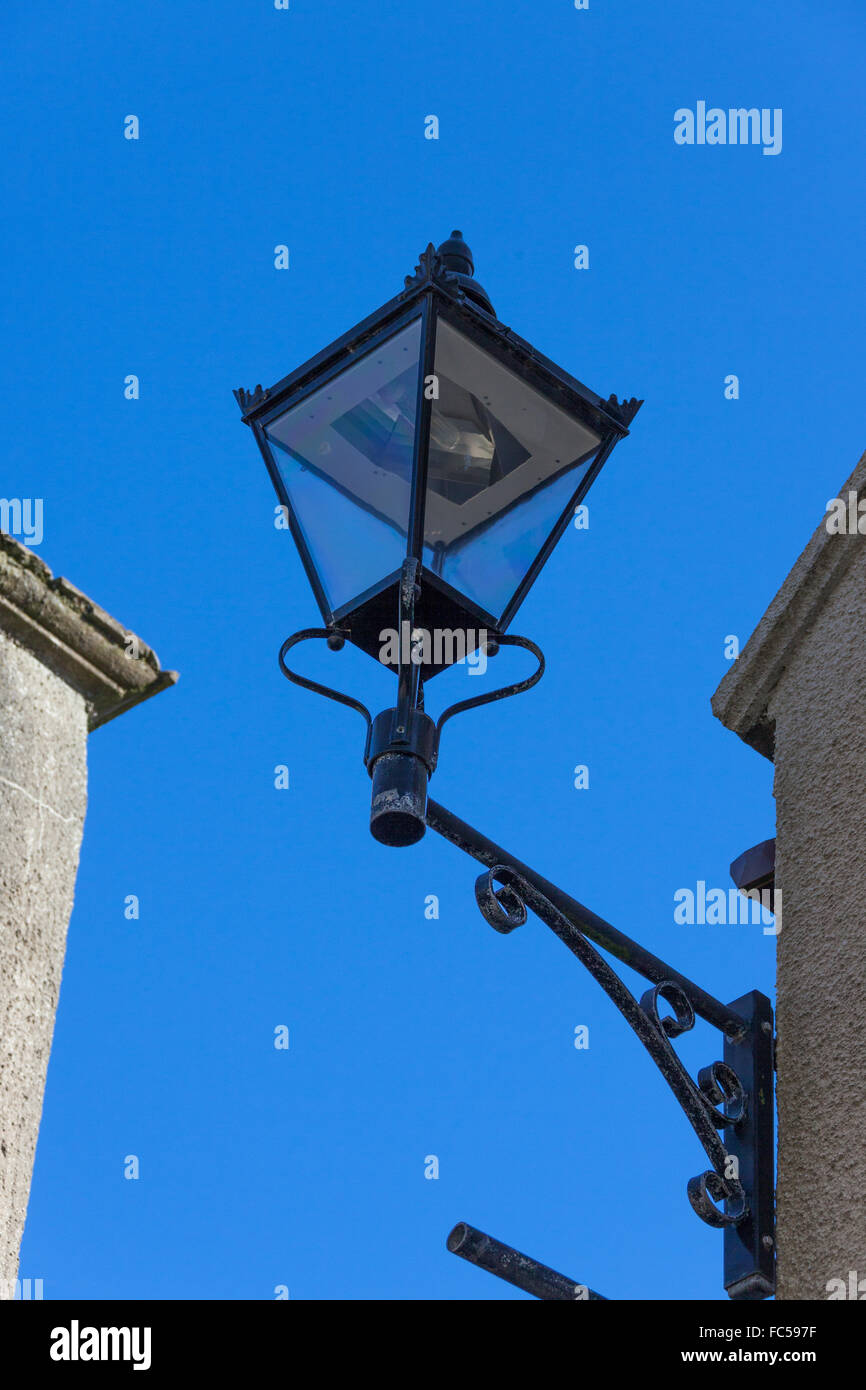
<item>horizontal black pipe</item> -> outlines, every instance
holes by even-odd
[[[426,820],[429,827],[486,866],[505,865],[515,870],[532,884],[584,935],[654,984],[670,981],[678,985],[687,995],[697,1015],[731,1037],[741,1034],[745,1025],[744,1019],[659,958],[617,929],[448,810],[431,799],[427,803]]]
[[[460,1222],[454,1227],[447,1239],[447,1249],[471,1263],[503,1279],[539,1299],[550,1301],[607,1301],[603,1296],[542,1264],[465,1223]]]

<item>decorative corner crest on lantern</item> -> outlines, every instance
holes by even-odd
[[[626,401],[619,402],[616,394],[612,394],[605,402],[605,406],[609,413],[619,418],[624,426],[628,427],[639,409],[644,404],[643,400],[633,397]]]
[[[235,389],[233,393],[243,413],[246,413],[254,409],[267,399],[270,392],[258,384],[251,393],[242,387]]]
[[[405,287],[401,297],[405,297],[408,292],[412,292],[432,283],[443,284],[447,285],[449,278],[453,278],[452,273],[446,270],[432,242],[429,242],[425,250],[420,253],[416,266],[413,273],[405,277],[404,282]]]

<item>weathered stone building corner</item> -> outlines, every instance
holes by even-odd
[[[866,528],[866,453],[838,494],[844,529],[832,527],[826,515],[712,699],[713,712],[730,729],[774,763],[776,814],[775,889],[781,893],[781,911],[777,916],[777,1093],[779,1124],[778,1217],[778,1298],[828,1299],[866,1276],[866,1090],[866,612],[866,535],[859,532],[860,507]]]
[[[54,576],[42,560],[10,537],[0,533],[0,1298],[12,1298],[27,1205],[86,806],[86,734],[177,681],[177,672],[161,670],[154,652],[65,579]]]

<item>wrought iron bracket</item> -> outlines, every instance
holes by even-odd
[[[494,633],[494,644],[522,646],[535,654],[539,666],[529,679],[450,706],[435,724],[423,713],[423,687],[416,667],[399,663],[397,706],[374,719],[360,700],[295,673],[285,661],[289,651],[302,641],[323,637],[334,651],[343,647],[346,634],[335,628],[301,630],[283,643],[278,660],[283,674],[295,684],[350,707],[362,715],[367,727],[365,759],[373,781],[371,830],[387,844],[412,844],[428,826],[488,867],[475,884],[478,904],[488,924],[505,934],[524,924],[528,908],[564,942],[601,986],[657,1064],[704,1149],[711,1166],[688,1182],[688,1199],[701,1220],[724,1231],[724,1283],[731,1299],[762,1299],[773,1295],[775,1282],[774,1101],[774,1043],[772,1006],[765,996],[755,990],[726,1005],[428,797],[427,778],[435,768],[441,725],[459,712],[530,689],[544,673],[544,656],[529,639]],[[450,1250],[545,1300],[602,1296],[461,1222],[448,1237]],[[691,1078],[672,1046],[673,1039],[693,1028],[697,1015],[723,1033],[725,1054]],[[645,977],[651,986],[638,1001],[595,947],[599,946]],[[400,617],[411,621],[417,585],[417,561],[407,561],[401,581]]]
[[[738,1160],[740,1179],[747,1196],[748,1210],[743,1220],[725,1230],[725,1286],[730,1297],[737,1300],[759,1300],[773,1295],[775,1284],[774,1098],[775,1048],[773,1010],[769,1000],[758,991],[752,991],[733,1002],[732,1006],[747,1022],[747,1030],[738,1038],[725,1038],[724,1061],[740,1079],[749,1102],[742,1120],[728,1131],[728,1152]]]
[[[773,1013],[769,999],[755,990],[726,1006],[515,859],[431,800],[427,809],[427,824],[489,868],[476,881],[476,900],[485,920],[503,935],[526,923],[528,908],[559,937],[605,991],[654,1060],[703,1147],[711,1167],[689,1180],[686,1194],[701,1220],[724,1231],[724,1285],[731,1299],[762,1299],[773,1295],[775,1284]],[[449,1236],[449,1249],[541,1298],[584,1298],[586,1288],[477,1232],[468,1243],[454,1235]],[[691,1077],[672,1046],[673,1039],[693,1028],[698,1014],[724,1034],[724,1055]],[[592,942],[643,974],[652,986],[637,1000]]]

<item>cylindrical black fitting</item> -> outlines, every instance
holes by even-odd
[[[422,710],[414,709],[405,714],[395,708],[381,712],[372,722],[365,759],[372,781],[371,833],[379,842],[390,846],[401,847],[416,843],[424,836],[426,828],[427,784],[436,764],[438,737],[436,725]]]
[[[425,834],[428,773],[426,765],[417,757],[405,752],[385,752],[376,759],[372,769],[371,834],[381,843],[395,847],[401,847],[417,843]]]

